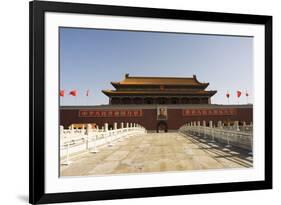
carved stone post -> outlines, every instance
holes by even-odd
[[[103,129],[106,133],[108,130],[108,123],[105,123]]]
[[[91,124],[87,124],[86,127],[87,138],[87,142],[86,149],[90,151],[92,153],[97,153],[98,151],[96,145],[96,141],[97,137],[95,132],[91,134],[92,125]],[[92,142],[92,146],[89,146],[89,142]],[[96,126],[96,127],[98,131],[98,126]]]
[[[206,122],[207,121],[203,120],[203,127],[204,131],[203,129],[204,133],[204,138],[206,138]]]
[[[219,129],[222,129],[222,122],[220,121],[218,121],[217,125]]]
[[[60,137],[64,136],[63,135],[64,128],[61,124],[60,126]]]
[[[114,130],[118,129],[117,128],[117,122],[114,122]]]
[[[239,123],[240,122],[236,121],[234,123],[234,128],[236,131],[240,131],[239,127]]]
[[[91,124],[87,124],[86,127],[86,134],[89,135],[90,133],[91,128],[92,128]]]

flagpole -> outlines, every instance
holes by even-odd
[[[236,94],[237,94],[238,102],[238,106],[239,104],[239,99],[241,94],[240,89],[239,89]]]
[[[91,90],[87,89],[86,94],[86,105],[89,105],[89,101],[90,91]]]
[[[88,103],[89,98],[88,100],[89,94],[89,89],[87,89],[86,96],[86,105],[89,105],[89,101]]]
[[[64,90],[59,90],[59,98],[60,96],[59,101],[59,106],[62,106],[63,102],[63,98],[65,93],[64,94]]]
[[[227,99],[227,103],[229,106],[229,91],[227,90],[226,95]]]
[[[227,90],[226,96],[228,101],[228,106],[229,104],[229,96],[230,98],[229,90]]]
[[[78,93],[76,89],[75,102],[76,100],[76,106],[78,106],[78,97],[77,99]]]
[[[241,97],[242,93],[240,90],[237,90],[236,95],[237,93],[238,102],[238,106],[239,104],[239,98]]]
[[[249,95],[247,89],[246,92],[247,104],[249,104],[249,100],[248,99]]]
[[[62,99],[61,93],[59,93],[59,106],[60,108],[62,104],[62,100],[61,97]],[[62,91],[58,91],[60,92]]]

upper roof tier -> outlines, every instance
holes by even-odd
[[[124,79],[122,81],[118,82],[111,82],[112,85],[116,88],[126,86],[153,86],[161,86],[159,85],[168,86],[179,86],[198,87],[205,88],[210,84],[208,83],[202,83],[197,80],[196,75],[194,75],[191,77],[143,77],[129,76],[129,74],[126,74]]]

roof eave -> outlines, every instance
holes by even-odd
[[[217,93],[217,91],[205,91],[205,93],[168,93],[164,92],[150,93],[138,93],[128,92],[130,93],[124,92],[117,92],[113,90],[102,90],[103,93],[109,97],[116,96],[125,96],[129,95],[134,96],[139,96],[154,95],[156,96],[161,95],[174,96],[174,95],[191,96],[204,96],[211,97]]]
[[[209,83],[206,83],[194,85],[175,84],[167,84],[163,83],[153,84],[148,84],[142,83],[144,84],[138,83],[121,83],[111,82],[111,83],[115,88],[128,87],[142,86],[146,87],[148,86],[152,87],[161,86],[165,86],[170,87],[168,86],[175,87],[195,87],[205,89],[208,87]]]
[[[121,82],[111,82],[111,85],[115,88],[117,89],[119,87],[120,83]]]
[[[103,92],[106,96],[110,97],[111,95],[111,91],[109,90],[102,90],[102,94]]]
[[[198,85],[207,86],[205,88],[209,86],[209,83],[202,83],[199,81],[198,80],[196,76],[197,75],[193,75],[193,79],[194,79],[197,84],[198,82]]]

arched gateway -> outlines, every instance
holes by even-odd
[[[165,121],[161,121],[157,123],[157,129],[156,127],[157,133],[162,132],[168,132],[168,126],[166,122]]]

